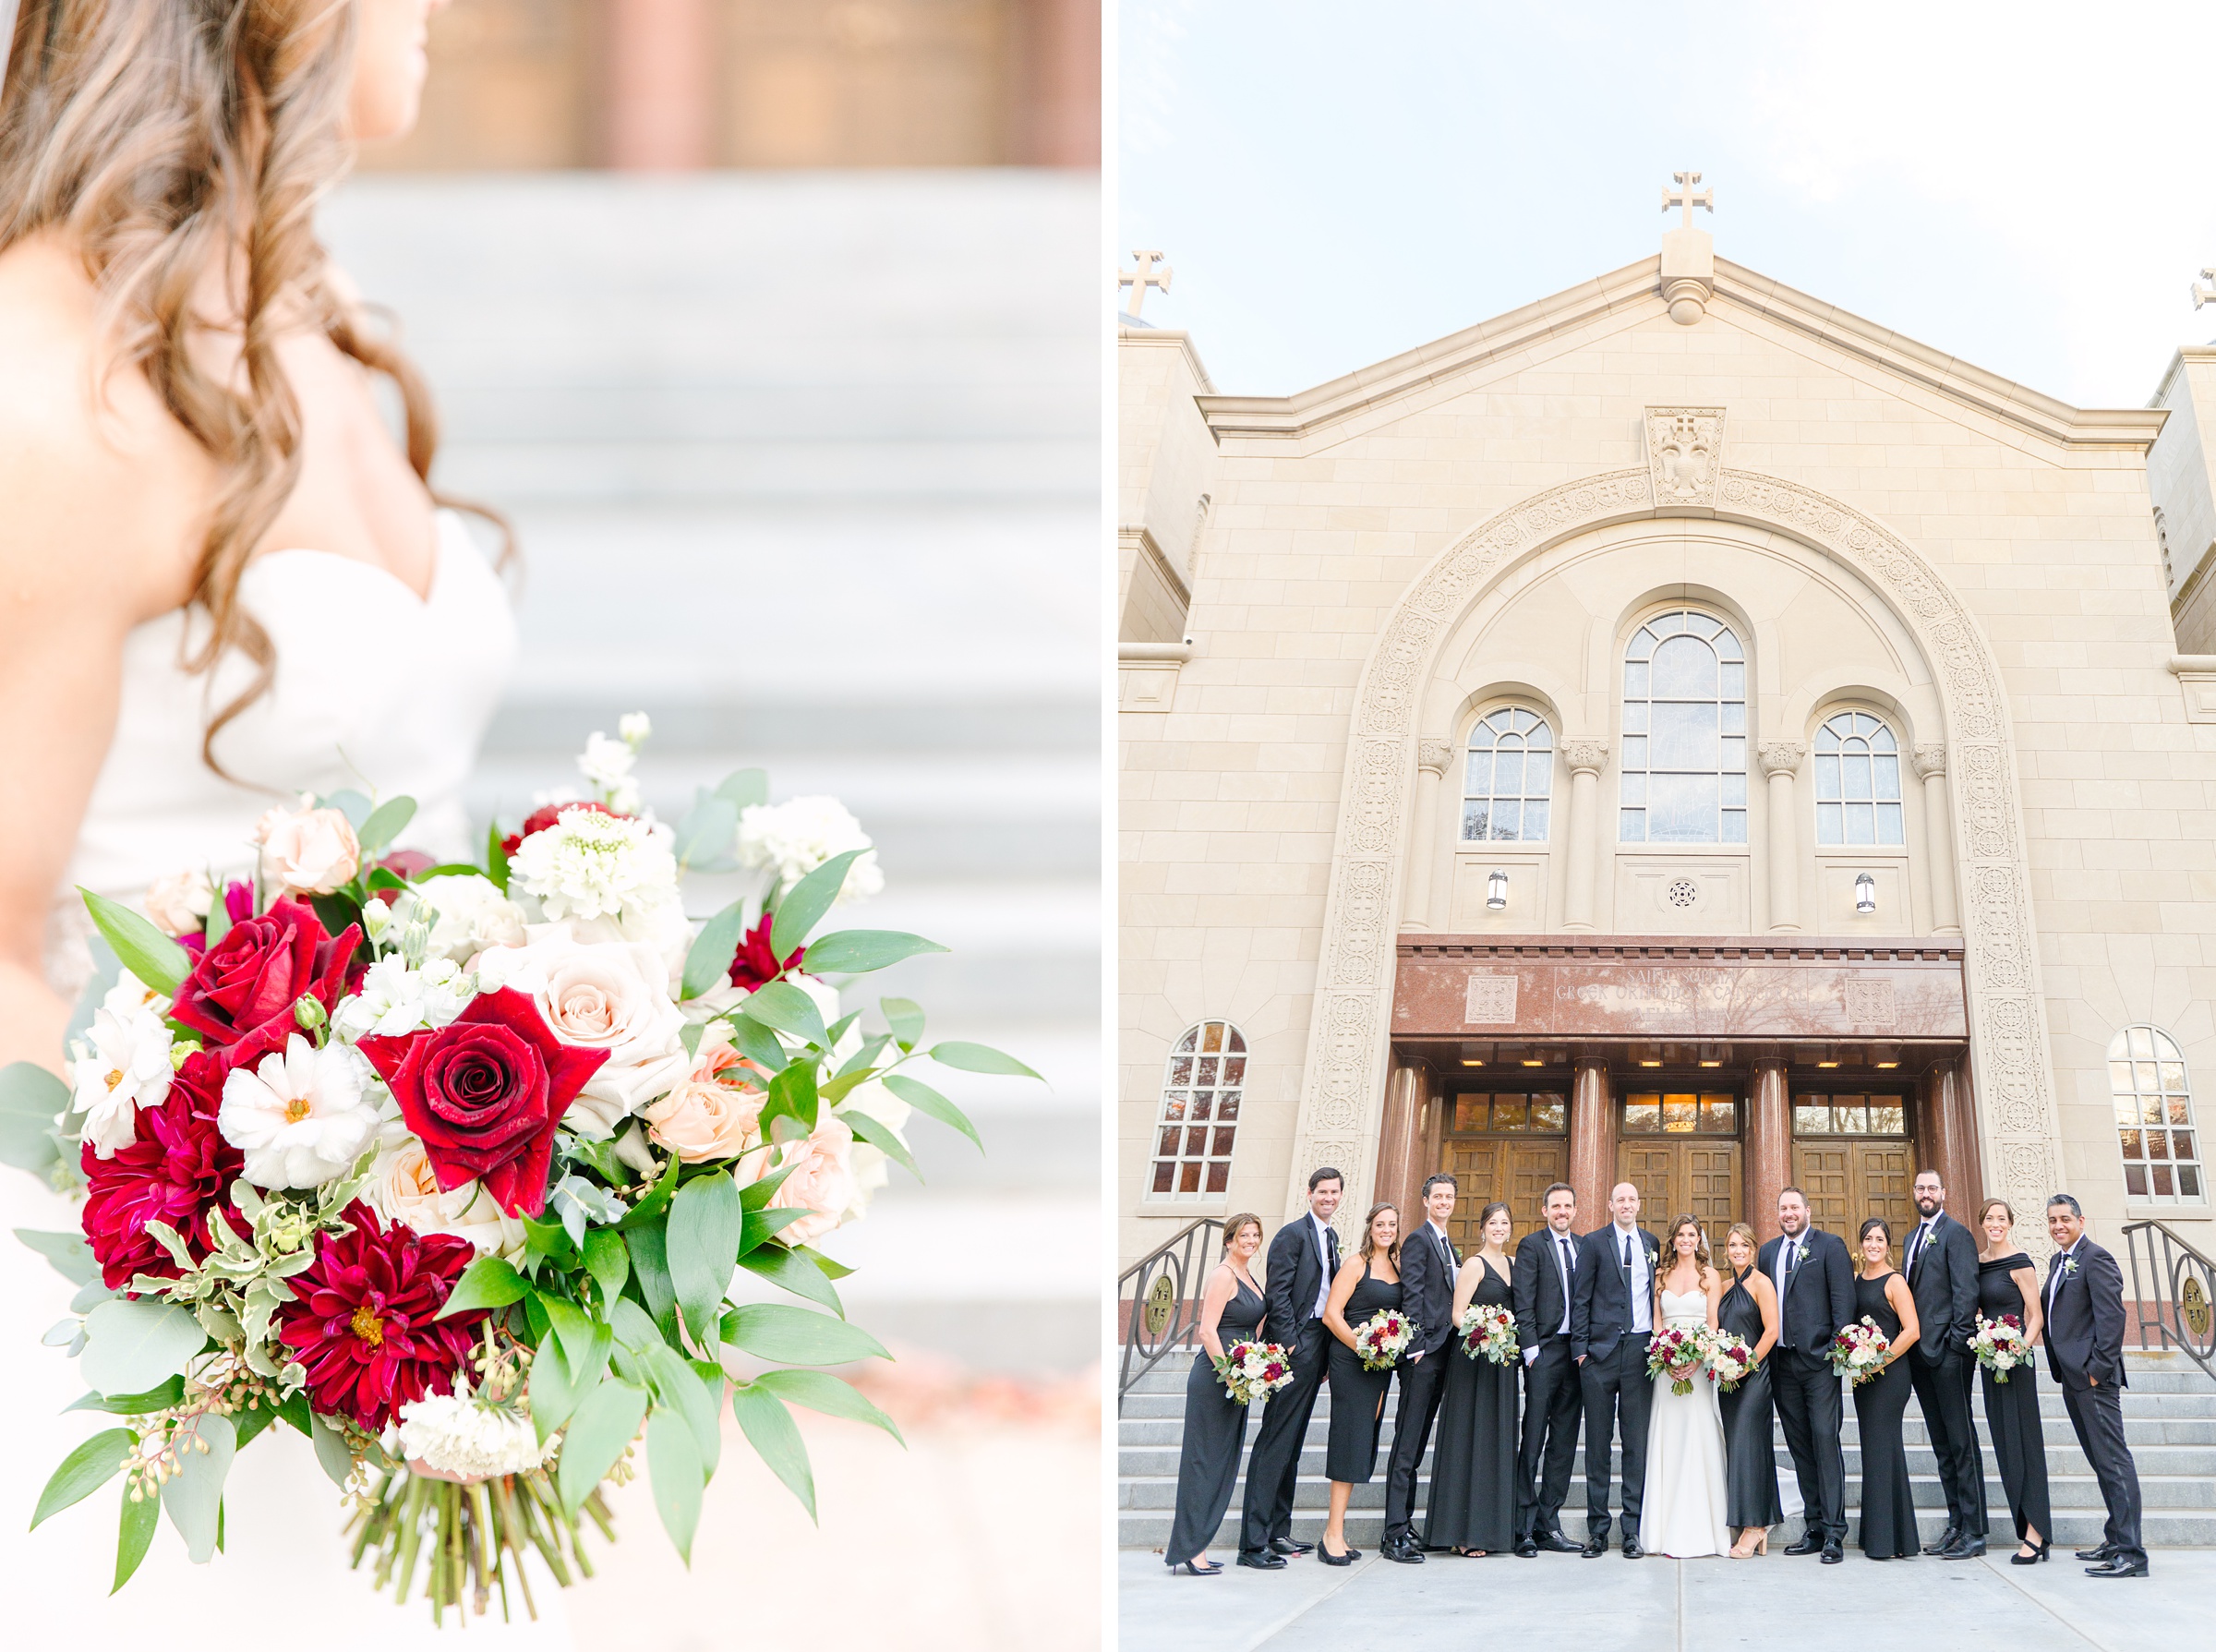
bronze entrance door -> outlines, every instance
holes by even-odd
[[[1523,1235],[1544,1224],[1543,1192],[1550,1184],[1568,1178],[1567,1099],[1558,1092],[1455,1093],[1442,1135],[1438,1169],[1456,1177],[1458,1201],[1448,1229],[1457,1250],[1466,1256],[1480,1247],[1478,1218],[1487,1203],[1498,1201],[1509,1204],[1514,1227],[1509,1250]],[[1403,1224],[1422,1218],[1411,1214]]]
[[[1813,1224],[1843,1238],[1859,1267],[1858,1232],[1863,1220],[1875,1215],[1887,1221],[1892,1236],[1891,1255],[1897,1267],[1906,1236],[1918,1218],[1910,1193],[1914,1169],[1905,1095],[1897,1093],[1794,1094],[1793,1181],[1807,1195]]]
[[[1719,1255],[1729,1225],[1740,1218],[1741,1157],[1738,1133],[1742,1109],[1734,1092],[1656,1090],[1626,1091],[1618,1149],[1617,1179],[1638,1187],[1642,1202],[1641,1224],[1659,1235],[1676,1216],[1690,1213],[1702,1221],[1711,1250]],[[1603,1212],[1581,1225],[1596,1226],[1608,1216]]]

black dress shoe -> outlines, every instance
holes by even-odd
[[[1961,1560],[1984,1556],[1987,1551],[1987,1545],[1984,1537],[1969,1534],[1965,1534],[1958,1537],[1954,1544],[1941,1551],[1940,1558],[1947,1560]]]
[[[1401,1563],[1423,1563],[1424,1558],[1422,1551],[1412,1539],[1403,1537],[1386,1541],[1380,1545],[1380,1552],[1387,1560]]]
[[[1559,1531],[1551,1531],[1536,1534],[1531,1539],[1539,1549],[1553,1552],[1571,1553],[1582,1553],[1582,1547],[1572,1542]]]
[[[1837,1539],[1824,1543],[1821,1551],[1821,1562],[1825,1564],[1840,1563],[1843,1560],[1843,1547]]]
[[[1269,1547],[1271,1553],[1283,1557],[1296,1557],[1310,1552],[1313,1547],[1308,1543],[1286,1537],[1272,1539]]]
[[[1538,1543],[1527,1537],[1516,1542],[1513,1552],[1520,1558],[1536,1558],[1540,1551]]]
[[[1816,1552],[1824,1547],[1825,1539],[1819,1532],[1812,1529],[1803,1532],[1803,1536],[1782,1551],[1788,1555],[1801,1555]]]
[[[1351,1565],[1360,1558],[1361,1551],[1350,1547],[1342,1554],[1334,1555],[1326,1548],[1319,1545],[1315,1550],[1316,1557],[1327,1565],[1344,1567]]]
[[[1923,1546],[1922,1552],[1927,1555],[1940,1556],[1955,1545],[1961,1537],[1959,1528],[1950,1524],[1935,1542]]]
[[[2075,1558],[2081,1561],[2103,1562],[2113,1558],[2114,1547],[2105,1541],[2093,1549],[2075,1551]]]
[[[1644,1557],[1644,1552],[1634,1536],[1627,1535],[1623,1540],[1621,1550],[1622,1557],[1630,1561]]]
[[[1284,1569],[1287,1563],[1284,1558],[1269,1550],[1240,1550],[1236,1562],[1238,1566],[1267,1570],[1275,1569]]]
[[[1580,1552],[1583,1558],[1597,1558],[1607,1552],[1608,1547],[1606,1535],[1592,1537],[1583,1547]]]
[[[2112,1578],[2143,1577],[2150,1574],[2147,1562],[2129,1562],[2118,1558],[2112,1558],[2102,1565],[2086,1567],[2086,1574],[2092,1577]]]

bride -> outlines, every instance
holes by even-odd
[[[1718,1397],[1713,1381],[1695,1371],[1691,1393],[1674,1393],[1671,1372],[1655,1378],[1643,1497],[1643,1540],[1648,1550],[1677,1559],[1726,1554],[1731,1540],[1727,1520],[1726,1456]],[[1656,1277],[1657,1328],[1715,1329],[1719,1285],[1697,1218],[1682,1214],[1673,1221],[1667,1238],[1668,1264]]]
[[[445,0],[21,0],[0,90],[0,701],[8,748],[0,807],[0,1058],[58,1066],[73,1000],[92,968],[78,885],[135,903],[164,874],[247,869],[257,817],[287,793],[352,787],[417,798],[410,845],[450,859],[468,842],[460,794],[516,646],[501,581],[426,483],[435,440],[428,398],[407,362],[371,327],[315,238],[310,215],[362,143],[405,134],[418,109],[428,18]],[[242,1457],[226,1488],[227,1555],[193,1569],[174,1536],[158,1535],[138,1576],[112,1599],[114,1489],[28,1533],[0,1523],[0,1574],[41,1585],[10,1592],[10,1628],[27,1643],[237,1645],[243,1611],[311,1630],[319,1647],[390,1646],[434,1632],[346,1569],[341,1503],[303,1441],[278,1428]],[[98,1416],[49,1422],[82,1388],[68,1361],[34,1340],[64,1310],[71,1288],[30,1250],[0,1238],[0,1480],[27,1497]],[[75,1208],[18,1172],[0,1170],[0,1226],[74,1228]],[[535,1589],[543,1620],[506,1637],[567,1646],[554,1588]],[[395,386],[405,413],[404,451],[380,416],[375,375]]]

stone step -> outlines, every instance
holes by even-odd
[[[2164,1417],[2127,1417],[2124,1421],[2126,1441],[2136,1448],[2164,1446],[2182,1447],[2216,1446],[2216,1418],[2181,1420]],[[1118,1420],[1118,1445],[1128,1448],[1174,1447],[1182,1438],[1183,1409],[1180,1404],[1174,1416],[1126,1417]],[[1912,1445],[1927,1443],[1928,1434],[1922,1419],[1912,1408],[1904,1419],[1904,1442]],[[2057,1418],[2051,1427],[2043,1423],[2051,1448],[2073,1436],[2066,1418]],[[1842,1430],[1843,1441],[1856,1438],[1855,1420],[1849,1417]],[[1389,1413],[1381,1427],[1381,1437],[1388,1439],[1394,1421]],[[1325,1437],[1312,1419],[1308,1439],[1318,1442]],[[1986,1429],[1981,1412],[1974,1418],[1982,1440]],[[1249,1439],[1259,1423],[1259,1414],[1250,1420]]]

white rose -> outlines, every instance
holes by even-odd
[[[291,893],[331,893],[352,880],[360,869],[361,850],[352,824],[342,811],[332,808],[289,811],[279,807],[264,814],[257,829],[256,839],[261,846],[260,871],[263,878]]]
[[[216,898],[215,888],[204,870],[187,869],[159,877],[148,889],[143,903],[148,915],[165,933],[174,937],[200,933]]]
[[[173,1035],[157,1012],[141,1007],[121,1016],[105,1007],[96,1011],[87,1035],[90,1041],[73,1066],[73,1110],[85,1115],[80,1137],[93,1144],[96,1157],[104,1160],[134,1140],[136,1109],[159,1105],[167,1096],[174,1072],[171,1056]]]
[[[574,938],[584,943],[621,942],[646,945],[661,960],[672,995],[680,983],[684,960],[694,936],[692,924],[685,915],[681,897],[673,886],[658,896],[628,903],[620,916],[605,915],[591,919],[572,918],[562,921]]]
[[[478,874],[452,874],[428,878],[399,895],[393,920],[403,923],[422,917],[431,922],[427,952],[464,964],[488,947],[521,947],[525,941],[525,917],[520,906],[507,898],[489,879]]]
[[[489,948],[477,959],[479,979],[530,994],[551,1032],[565,1044],[608,1051],[608,1058],[589,1079],[564,1116],[565,1125],[584,1135],[606,1139],[627,1117],[684,1079],[690,1064],[680,1040],[684,1020],[668,993],[667,966],[655,949],[635,942],[581,943],[565,925],[534,926],[527,947]]]
[[[377,1125],[376,1106],[368,1092],[367,1066],[352,1046],[335,1042],[319,1050],[301,1033],[293,1033],[283,1052],[268,1054],[252,1070],[235,1068],[226,1078],[217,1122],[223,1139],[245,1152],[244,1176],[249,1182],[269,1188],[308,1188],[346,1173],[367,1146]]]
[[[871,1079],[854,1088],[837,1107],[838,1116],[863,1112],[894,1132],[906,1144],[904,1130],[914,1110],[897,1096],[879,1080]],[[888,1184],[891,1160],[884,1151],[858,1137],[851,1150],[855,1193],[843,1216],[846,1221],[860,1220],[865,1213],[874,1193]]]
[[[592,809],[564,809],[553,826],[525,838],[511,859],[511,883],[538,900],[547,919],[616,917],[660,901],[675,889],[677,872],[668,829],[643,820],[613,816]]]
[[[451,1189],[442,1189],[422,1142],[396,1116],[383,1120],[379,1130],[379,1152],[362,1197],[389,1223],[403,1223],[419,1234],[446,1234],[467,1239],[481,1254],[498,1254],[512,1260],[522,1254],[527,1238],[522,1219],[505,1212],[475,1178]]]
[[[741,812],[734,850],[742,866],[772,869],[782,892],[841,852],[855,850],[866,850],[849,867],[837,898],[843,902],[859,900],[882,891],[883,878],[872,839],[862,831],[858,821],[837,800],[825,796],[797,797],[778,805],[752,805]]]

